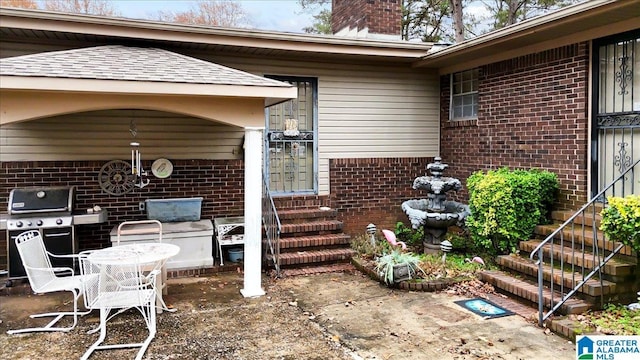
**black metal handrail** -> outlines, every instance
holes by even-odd
[[[267,259],[271,258],[276,272],[276,277],[280,277],[280,245],[281,223],[272,197],[267,183],[266,176],[263,174],[263,187],[262,210],[262,220],[266,238],[265,254]]]
[[[602,241],[598,240],[599,233],[596,218],[596,203],[601,202],[606,206],[606,193],[611,190],[615,193],[616,185],[622,184],[622,192],[624,197],[625,181],[630,173],[632,187],[636,180],[635,170],[640,162],[640,158],[597,194],[586,204],[553,232],[530,253],[531,261],[537,256],[538,274],[538,300],[539,326],[543,326],[544,320],[546,320],[572,296],[590,279],[598,273],[602,286],[601,270],[609,260],[619,252],[625,246],[621,243],[617,243],[607,255],[606,239],[603,234]],[[543,266],[544,256],[543,252],[545,248],[549,249],[549,263],[551,271],[549,282],[551,293],[550,309],[545,315],[543,289],[544,285]],[[576,284],[577,273],[575,264],[566,260],[570,254],[572,259],[576,251],[576,244],[582,253],[582,259],[580,268],[582,280],[577,283],[571,290],[565,291],[565,284],[567,273],[571,276],[571,284]],[[589,269],[585,267],[587,258],[584,252],[589,246],[584,242],[588,227],[593,234],[593,242],[591,248],[593,267]],[[560,291],[561,299],[555,303],[554,299],[555,287]],[[556,284],[554,273],[559,268],[561,280]],[[560,252],[558,259],[554,259],[554,246],[558,246]],[[603,292],[601,292],[601,305],[604,305]],[[567,255],[565,243],[572,253]],[[591,216],[590,221],[585,221],[587,216]],[[581,219],[580,223],[576,223],[577,219]],[[565,236],[565,232],[569,232],[569,236]]]

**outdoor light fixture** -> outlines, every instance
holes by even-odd
[[[372,246],[375,246],[375,234],[377,231],[377,230],[376,226],[372,223],[370,223],[366,228],[366,232],[370,235],[370,239]]]
[[[442,258],[443,264],[446,262],[446,256],[448,252],[452,251],[452,243],[447,240],[445,240],[441,242],[440,247],[441,251],[444,253]]]

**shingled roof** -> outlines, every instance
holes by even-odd
[[[87,79],[133,81],[200,84],[257,86],[270,87],[287,87],[291,85],[213,63],[157,48],[132,47],[119,45],[102,46],[43,53],[0,59],[0,75],[11,76]]]

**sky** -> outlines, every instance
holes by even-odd
[[[311,25],[313,21],[312,16],[307,13],[302,13],[301,8],[297,0],[235,0],[241,4],[248,16],[253,21],[253,28],[264,30],[268,30],[301,33],[303,28]],[[124,17],[141,18],[150,13],[154,13],[159,10],[168,11],[180,11],[189,10],[194,1],[184,0],[111,0]]]

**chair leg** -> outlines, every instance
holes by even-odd
[[[110,310],[106,308],[100,308],[100,335],[98,339],[85,353],[81,358],[81,360],[86,360],[97,350],[117,349],[139,347],[135,360],[141,360],[151,342],[154,338],[156,333],[156,320],[155,301],[151,298],[147,305],[137,308],[141,313],[149,331],[149,335],[143,342],[139,343],[113,344],[102,344],[106,337],[106,329],[107,321],[115,316],[113,315],[109,316]],[[116,313],[117,316],[121,311]]]
[[[25,329],[8,330],[6,334],[16,334],[34,332],[52,332],[56,331],[67,332],[75,328],[77,324],[78,316],[83,316],[89,313],[91,311],[82,312],[78,312],[78,300],[80,295],[78,291],[74,290],[70,290],[73,294],[74,309],[73,312],[56,312],[36,314],[30,315],[31,318],[54,317],[48,324],[43,327],[23,328]],[[73,325],[66,327],[55,327],[56,323],[66,316],[73,316]]]
[[[89,358],[95,350],[99,350],[100,346],[106,337],[106,323],[107,317],[110,311],[105,308],[101,308],[100,311],[100,326],[99,324],[100,334],[98,340],[97,339],[84,354],[81,358],[81,360],[85,360]]]

